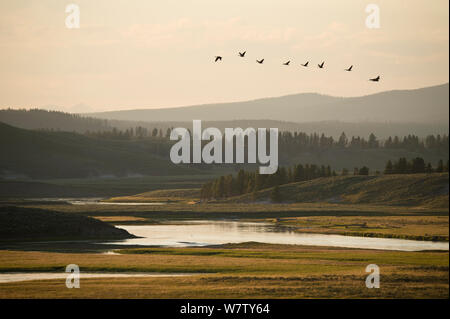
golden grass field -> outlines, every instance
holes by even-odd
[[[145,278],[123,278],[81,279],[81,289],[66,289],[65,280],[45,280],[0,284],[0,298],[449,298],[449,252],[400,252],[287,245],[275,245],[251,243],[244,243],[211,248],[147,248],[122,250],[120,255],[60,253],[21,251],[0,251],[0,272],[43,271],[64,271],[66,264],[77,263],[82,271],[97,272],[167,272],[193,273],[196,275],[185,277]],[[366,265],[376,263],[380,268],[382,286],[378,289],[369,289],[365,287]]]
[[[309,216],[307,217],[295,217],[271,220],[277,225],[290,227],[297,232],[308,233],[337,234],[342,235],[380,237],[421,240],[427,240],[448,241],[449,231],[449,220],[448,216],[385,216],[381,217],[373,216]]]

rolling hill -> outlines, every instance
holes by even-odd
[[[428,123],[448,123],[449,109],[449,83],[441,85],[411,90],[403,90],[389,91],[361,97],[335,97],[310,93],[299,94],[241,102],[214,104],[169,108],[142,109],[92,113],[86,114],[95,118],[135,121],[189,121],[196,119],[212,121],[237,120],[264,120],[268,119],[281,121],[300,122],[332,121],[355,122],[366,121],[371,122]]]
[[[320,178],[308,181],[287,184],[279,186],[282,202],[313,203],[359,204],[405,206],[422,206],[434,208],[449,208],[449,176],[447,172],[442,174],[422,174],[400,175],[366,176],[344,176]],[[269,201],[273,188],[269,188],[257,192],[227,199],[228,202],[240,202]]]
[[[118,177],[160,176],[211,174],[216,171],[231,172],[238,168],[234,165],[215,165],[195,164],[176,165],[171,162],[169,157],[171,142],[165,139],[151,138],[124,140],[118,139],[89,136],[68,132],[56,132],[27,130],[11,126],[0,122],[0,178],[9,179],[49,179],[53,178]],[[408,158],[423,157],[426,162],[430,162],[434,165],[439,159],[448,159],[448,150],[442,150],[426,149],[419,152],[403,149],[391,149],[379,148],[375,149],[332,148],[315,151],[305,150],[292,154],[279,153],[279,165],[289,165],[301,163],[314,163],[320,165],[331,165],[333,169],[339,170],[344,168],[351,169],[365,165],[374,170],[382,170],[388,160],[392,160],[402,157]],[[70,189],[75,193],[86,193],[81,189]],[[62,188],[61,193],[66,193]],[[248,169],[253,167],[249,164]]]
[[[199,173],[198,169],[174,165],[169,159],[153,155],[152,140],[131,141],[109,140],[89,137],[78,134],[66,132],[49,132],[25,130],[0,123],[0,172],[1,176],[32,178],[58,178],[110,176],[161,175],[182,175]]]

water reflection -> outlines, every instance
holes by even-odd
[[[0,283],[16,282],[27,281],[40,280],[63,279],[67,279],[68,273],[63,272],[55,273],[47,272],[49,273],[30,272],[28,273],[0,273]],[[174,273],[86,273],[80,272],[80,279],[89,278],[116,278],[139,277],[169,277],[190,276],[194,274]]]
[[[358,248],[409,251],[434,250],[449,250],[449,242],[436,242],[381,238],[359,237],[336,235],[297,233],[288,227],[276,227],[270,223],[227,221],[188,221],[186,222],[170,223],[162,225],[140,225],[136,226],[128,225],[118,226],[141,238],[113,242],[120,245],[151,245],[177,247],[215,245],[228,243],[255,242],[278,244],[288,244]]]
[[[106,198],[94,197],[87,198],[31,198],[26,201],[40,201],[52,203],[67,203],[73,205],[108,205],[129,206],[147,206],[164,205],[164,202],[106,202],[102,201]]]

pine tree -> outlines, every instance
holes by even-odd
[[[393,165],[391,161],[392,160],[388,160],[388,161],[385,168],[384,173],[385,174],[393,174]]]
[[[369,175],[369,168],[365,166],[364,165],[361,169],[360,167],[358,174],[361,175]]]
[[[370,148],[378,148],[379,146],[379,142],[378,142],[376,137],[372,132],[369,137],[368,146]]]
[[[411,174],[412,173],[424,173],[425,171],[426,165],[424,160],[423,159],[423,158],[418,157],[412,160]]]
[[[225,180],[224,176],[221,176],[216,182],[214,194],[215,199],[216,198],[223,198],[225,194]]]
[[[341,136],[339,138],[338,143],[337,143],[339,147],[343,147],[342,148],[347,146],[348,142],[348,138],[346,136],[345,132],[342,132]]]
[[[279,186],[275,186],[272,191],[270,197],[271,201],[277,203],[282,201],[282,197]]]
[[[444,172],[444,167],[443,160],[439,160],[436,171],[437,173],[441,173]]]
[[[285,168],[286,167],[282,167],[278,169],[276,174],[278,174],[278,185],[280,185],[288,183],[288,175]]]
[[[238,194],[243,194],[245,189],[245,171],[242,169],[240,169],[237,176],[237,190]]]

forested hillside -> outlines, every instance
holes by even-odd
[[[371,176],[347,176],[323,177],[311,180],[286,184],[231,198],[226,201],[239,202],[252,202],[256,201],[279,202],[325,203],[348,204],[366,204],[412,206],[423,206],[437,208],[449,208],[448,198],[449,194],[449,173],[432,174],[418,174]]]
[[[172,175],[195,174],[198,170],[172,164],[168,157],[170,145],[163,141],[149,139],[133,141],[126,141],[89,137],[78,134],[65,132],[49,132],[24,130],[0,123],[0,173],[3,177],[44,178],[95,177],[107,175],[121,176],[146,175]],[[165,158],[157,154],[167,154]]]

